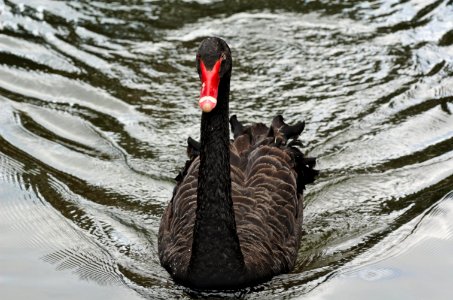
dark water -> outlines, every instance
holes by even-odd
[[[302,138],[308,153],[319,157],[320,179],[307,190],[303,241],[296,269],[252,291],[228,295],[256,299],[450,299],[453,274],[453,90],[453,1],[409,0],[379,1],[189,1],[110,1],[0,0],[0,298],[10,299],[190,299],[194,294],[174,284],[158,263],[156,237],[161,214],[172,193],[173,179],[185,160],[185,140],[189,135],[198,139],[200,110],[196,107],[199,85],[193,61],[198,44],[207,35],[223,36],[231,46],[235,61],[233,69],[231,111],[244,120],[269,122],[274,115],[281,113],[289,122],[305,119],[307,126]]]

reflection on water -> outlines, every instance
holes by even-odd
[[[339,269],[335,277],[317,290],[311,296],[315,299],[429,299],[448,299],[452,296],[448,293],[453,273],[451,257],[453,232],[453,192],[451,192],[440,201],[428,209],[422,214],[393,232],[376,245],[373,251],[360,255],[351,262]],[[345,289],[344,286],[353,286],[353,289]],[[370,259],[371,252],[374,257]]]
[[[256,289],[238,294],[250,299],[277,298],[328,298],[337,295],[351,299],[362,299],[370,293],[378,295],[372,282],[386,282],[388,293],[400,291],[400,297],[411,298],[411,291],[404,292],[408,272],[419,275],[412,281],[426,286],[417,296],[435,287],[446,292],[452,262],[438,263],[451,249],[451,216],[451,196],[446,196],[453,188],[453,3],[449,1],[260,1],[102,1],[0,0],[0,235],[0,287],[15,298],[61,299],[83,294],[83,298],[147,299],[191,298],[198,295],[175,285],[158,263],[156,235],[162,210],[171,196],[175,174],[184,163],[186,136],[199,136],[198,81],[193,59],[199,42],[207,35],[219,35],[229,42],[234,55],[231,112],[247,120],[268,122],[279,112],[290,122],[305,118],[307,126],[302,139],[310,154],[319,156],[320,180],[308,188],[303,239],[296,269],[290,274],[282,275]],[[422,277],[428,265],[445,277]],[[431,265],[423,259],[437,253]],[[422,241],[437,238],[436,243]]]

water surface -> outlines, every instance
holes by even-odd
[[[203,37],[214,35],[224,38],[232,49],[234,61],[230,110],[241,120],[269,123],[276,114],[282,114],[288,122],[307,121],[302,140],[308,154],[318,156],[319,180],[307,188],[304,233],[296,269],[254,289],[226,295],[255,299],[373,299],[424,299],[428,296],[448,300],[453,263],[448,254],[452,252],[453,128],[453,2],[412,0],[376,1],[181,1],[110,1],[0,0],[0,291],[3,299],[169,299],[201,296],[174,284],[158,262],[156,239],[161,214],[171,196],[175,176],[185,161],[185,142],[188,135],[198,139],[200,114],[197,104],[199,84],[194,64],[196,50]]]

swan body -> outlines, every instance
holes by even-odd
[[[197,66],[202,82],[200,105],[202,110],[201,139],[200,144],[189,137],[187,151],[189,159],[176,179],[177,183],[171,200],[162,217],[158,239],[158,248],[160,261],[177,283],[197,289],[236,289],[263,282],[278,274],[290,271],[295,263],[302,233],[303,201],[303,191],[305,184],[313,182],[317,172],[313,169],[316,159],[305,157],[297,146],[301,144],[297,140],[304,127],[304,122],[291,126],[286,124],[281,116],[276,116],[269,127],[261,123],[243,126],[234,115],[228,120],[229,86],[232,62],[229,48],[223,40],[216,38],[208,38],[202,42],[197,57]],[[229,140],[229,122],[235,139]]]

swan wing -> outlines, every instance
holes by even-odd
[[[275,117],[270,128],[262,124],[254,124],[245,128],[234,115],[230,120],[234,138],[230,152],[233,202],[238,235],[247,268],[250,275],[257,274],[270,276],[291,270],[296,260],[302,231],[303,193],[304,185],[311,182],[318,171],[314,170],[314,159],[305,157],[295,144],[304,126],[302,122],[292,126],[285,124],[281,116]]]

